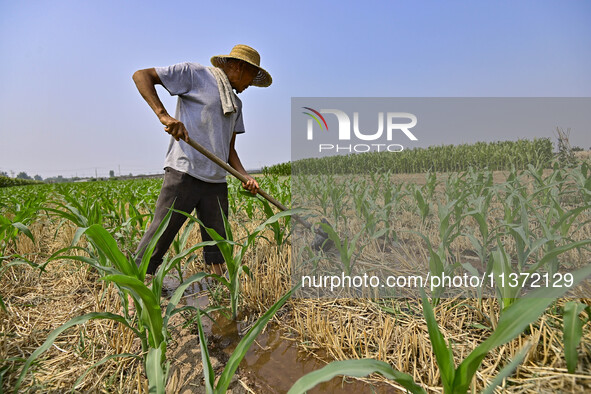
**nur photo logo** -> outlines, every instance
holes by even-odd
[[[358,111],[352,112],[352,123],[350,117],[345,111],[338,109],[323,109],[317,110],[310,107],[301,107],[307,111],[301,113],[307,116],[306,121],[306,137],[308,141],[314,141],[314,128],[324,133],[329,131],[328,123],[323,114],[334,115],[337,122],[337,134],[333,136],[339,141],[370,141],[374,143],[345,144],[323,143],[318,143],[318,152],[328,152],[326,151],[357,153],[373,151],[381,151],[398,152],[405,150],[403,146],[392,142],[394,138],[402,132],[410,141],[418,141],[417,137],[409,130],[417,125],[417,118],[414,114],[406,112],[377,112],[377,130],[362,130],[360,126],[360,115]],[[376,113],[372,116],[365,110],[364,119],[375,119]]]

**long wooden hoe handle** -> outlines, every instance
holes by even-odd
[[[244,183],[246,183],[248,180],[244,175],[240,173],[224,161],[211,152],[201,145],[189,137],[188,144],[212,161],[224,169],[238,179]],[[288,208],[286,207],[273,197],[271,196],[263,190],[259,188],[258,193],[268,201],[282,211],[288,210]],[[309,229],[313,228],[311,224],[305,220],[294,214],[293,217]]]

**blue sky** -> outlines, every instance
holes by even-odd
[[[0,171],[24,171],[45,177],[59,175],[69,176],[108,175],[109,169],[133,174],[160,172],[169,138],[135,88],[130,76],[138,69],[190,61],[208,64],[212,55],[227,54],[236,43],[254,46],[262,54],[262,66],[273,75],[274,85],[265,89],[252,87],[242,94],[247,133],[238,137],[237,150],[246,169],[290,160],[290,97],[591,97],[591,1],[307,1],[211,2],[189,1],[0,1],[0,39],[2,87],[0,94],[0,147]],[[571,144],[590,148],[590,130],[571,130]],[[174,114],[175,100],[160,88],[159,93],[170,113]],[[463,143],[465,135],[450,136],[450,143]],[[552,130],[540,131],[540,137],[552,137]]]

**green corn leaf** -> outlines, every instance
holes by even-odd
[[[62,211],[57,209],[51,208],[45,208],[46,210],[47,211],[55,213],[55,214],[64,219],[68,220],[78,226],[84,228],[88,226],[87,223],[83,223],[78,216],[67,211]],[[63,204],[58,205],[67,209]]]
[[[167,213],[154,234],[154,235],[146,247],[139,268],[133,263],[130,264],[135,274],[134,276],[138,276],[139,274],[139,278],[142,282],[144,280],[151,257],[158,241],[168,226],[173,210],[172,206]],[[159,295],[161,289],[156,289]]]
[[[226,238],[225,239],[230,241],[234,241],[234,239],[232,229],[226,214],[225,214],[223,209],[222,209],[221,205],[219,205],[220,209],[220,212],[222,216]]]
[[[12,226],[16,228],[21,232],[27,236],[34,244],[35,240],[35,239],[33,235],[27,226],[22,223],[18,222],[14,223],[12,223]]]
[[[111,262],[117,270],[127,275],[137,276],[137,268],[135,264],[131,264],[119,249],[117,244],[112,235],[107,232],[102,226],[96,224],[87,228],[84,232],[91,241]]]
[[[140,317],[149,330],[150,345],[155,348],[160,346],[164,338],[162,331],[163,321],[159,301],[151,290],[141,281],[134,277],[123,275],[109,275],[100,279],[113,282],[119,286],[129,291],[136,300],[141,300],[143,305]]]
[[[291,209],[284,211],[280,212],[268,218],[253,231],[253,233],[257,233],[257,234],[262,231],[269,225],[276,222],[280,219],[284,217],[296,215],[305,212],[305,209],[301,208],[293,208],[295,209]]]
[[[56,255],[48,259],[47,263],[57,259],[77,260],[83,262],[96,269],[100,272],[104,274],[120,274],[122,273],[115,268],[110,266],[103,266],[99,264],[95,259],[88,257],[84,256],[68,255],[63,255],[59,254],[61,255]],[[70,248],[66,248],[61,250],[62,252]],[[79,248],[83,250],[83,248]]]
[[[398,371],[392,368],[389,364],[382,361],[371,359],[362,359],[360,360],[355,360],[335,361],[316,371],[309,373],[298,379],[288,392],[288,394],[302,394],[313,388],[320,383],[331,380],[333,378],[340,375],[358,377],[364,377],[372,373],[379,373],[385,377],[393,380],[400,384],[410,392],[423,394],[427,392],[416,384],[410,375]]]
[[[203,223],[197,218],[187,213],[182,211],[175,210],[173,211],[184,215],[190,220],[198,223],[205,229],[208,234],[217,245],[230,271],[234,268],[233,260],[234,262],[234,257],[233,253],[234,245],[238,245],[231,239],[227,239],[223,237],[214,230],[203,225]]]
[[[509,276],[512,272],[510,258],[504,249],[504,247],[498,239],[498,249],[493,251],[491,255],[491,263],[496,282],[497,290],[502,298],[503,309],[511,305],[520,289],[520,287],[513,287],[508,284],[508,280]],[[504,278],[504,286],[502,286],[503,282],[502,278]]]
[[[78,243],[81,237],[84,233],[86,230],[86,228],[80,227],[78,227],[74,235],[73,239],[71,243],[72,246],[76,246]]]
[[[575,371],[578,359],[578,355],[577,348],[580,342],[582,335],[582,328],[585,322],[579,318],[580,313],[585,309],[586,305],[575,301],[571,301],[564,306],[563,323],[564,349],[568,372],[572,374]]]
[[[140,336],[140,333],[133,327],[129,325],[129,324],[123,316],[105,312],[93,312],[88,314],[74,318],[52,331],[43,344],[32,353],[26,361],[22,369],[14,388],[14,393],[18,393],[18,390],[29,368],[34,360],[40,355],[50,348],[57,337],[64,331],[73,326],[84,323],[93,319],[110,319],[122,323],[133,331],[136,335]]]
[[[470,214],[477,222],[479,226],[481,234],[484,239],[485,243],[488,237],[488,224],[483,214],[478,212],[474,212]]]
[[[167,377],[167,369],[163,363],[165,359],[166,343],[162,342],[157,348],[149,348],[148,352],[147,352],[145,365],[147,378],[148,376],[149,393],[161,394],[165,394],[165,389]]]
[[[205,382],[206,390],[207,394],[214,394],[214,386],[215,376],[207,346],[207,340],[205,336],[200,316],[200,312],[197,308],[197,316],[198,330],[200,341],[200,345]]]
[[[152,285],[152,292],[159,298],[160,298],[162,287],[162,285],[164,278],[171,269],[181,262],[184,258],[192,253],[197,250],[205,246],[215,245],[218,243],[215,241],[204,241],[206,242],[201,242],[188,249],[185,250],[175,256],[167,262],[159,267]]]
[[[324,223],[319,223],[320,226],[323,231],[328,235],[328,239],[332,241],[337,249],[341,253],[343,246],[340,238],[336,232],[333,228],[333,227],[328,224]]]
[[[533,344],[527,343],[515,356],[511,362],[505,366],[481,394],[494,394],[494,389],[501,384],[504,379],[511,375],[516,368],[521,364],[527,355],[529,350]]]
[[[553,227],[560,230],[561,237],[566,237],[570,228],[580,213],[591,208],[591,205],[587,205],[585,206],[579,207],[569,211],[566,214],[562,215]]]
[[[455,367],[452,350],[448,347],[444,338],[438,327],[431,305],[424,293],[423,289],[421,289],[421,294],[423,306],[423,312],[427,325],[430,339],[441,374],[444,390],[447,393],[451,391],[455,375]]]
[[[465,393],[468,389],[473,376],[476,372],[482,361],[489,351],[510,341],[522,333],[527,326],[538,319],[550,304],[570,290],[568,287],[555,287],[550,288],[542,288],[535,291],[522,298],[518,299],[501,314],[497,327],[491,336],[470,353],[458,367],[456,371],[453,388],[455,393]],[[573,288],[581,281],[591,275],[591,265],[578,270],[573,273]]]
[[[528,271],[530,273],[537,272],[538,268],[542,266],[555,258],[559,255],[574,248],[579,248],[586,245],[591,244],[591,239],[586,239],[588,240],[583,240],[560,246],[553,249],[544,255],[542,259],[539,260],[539,262],[532,266]]]

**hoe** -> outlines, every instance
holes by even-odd
[[[204,147],[189,137],[187,143],[212,161],[224,169],[245,184],[247,181],[246,177],[233,168]],[[328,234],[319,226],[315,228],[311,223],[297,215],[293,215],[292,217],[303,225],[308,229],[314,231],[316,235],[312,243],[313,249],[318,250],[322,248],[329,248],[332,243],[328,238]],[[286,207],[273,197],[263,190],[259,188],[258,193],[268,201],[282,211],[286,211],[288,208]],[[322,222],[329,225],[328,221],[322,218]]]

